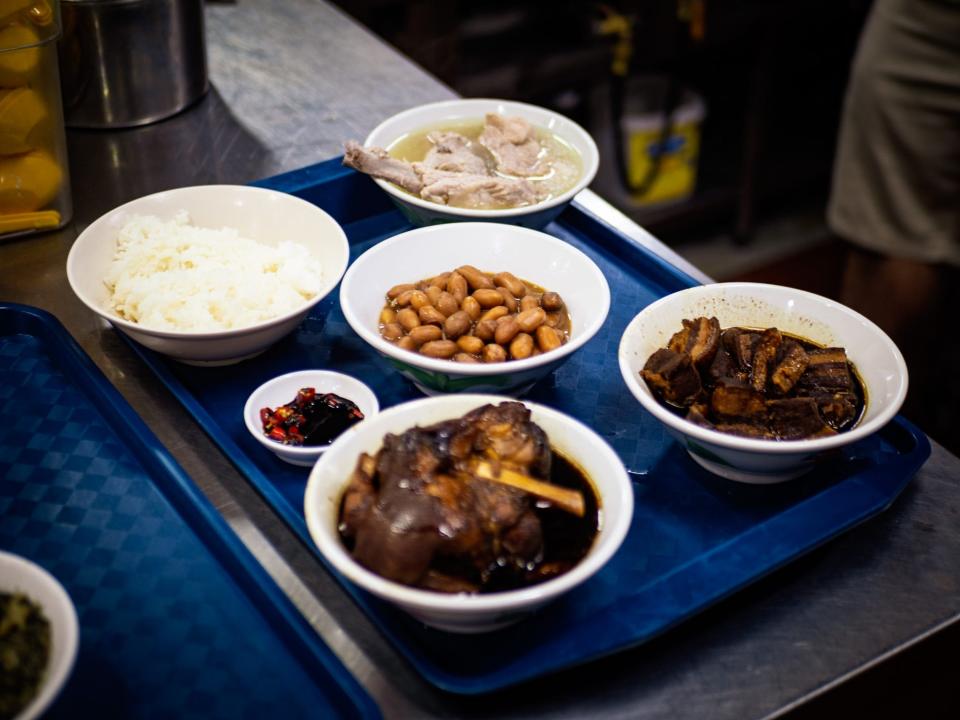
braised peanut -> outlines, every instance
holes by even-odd
[[[441,325],[446,321],[446,316],[444,315],[432,305],[427,305],[420,308],[418,314],[420,322],[424,324],[434,324]]]
[[[475,290],[482,289],[494,289],[494,282],[486,275],[473,266],[468,265],[464,265],[457,268],[457,272],[461,274],[466,280],[470,287]]]
[[[542,308],[535,308],[521,312],[517,316],[517,321],[521,330],[526,333],[530,333],[543,324],[546,318],[546,314]]]
[[[480,289],[475,291],[472,295],[483,308],[490,308],[504,304],[503,296],[495,289]]]
[[[434,340],[426,343],[420,347],[420,353],[426,356],[436,358],[451,358],[458,350],[456,343],[450,340]]]
[[[520,331],[520,326],[515,315],[508,315],[498,319],[494,335],[495,342],[501,345],[508,345]]]
[[[476,299],[471,296],[466,296],[461,303],[461,309],[468,313],[472,320],[476,321],[482,315],[482,309]]]
[[[452,271],[445,272],[418,282],[396,285],[388,291],[386,304],[380,312],[379,324],[382,337],[403,349],[417,351],[426,356],[464,363],[493,363],[524,359],[557,349],[568,340],[570,325],[569,315],[560,295],[518,278],[510,272],[484,272],[471,265],[463,265]]]
[[[432,278],[428,281],[428,285],[436,287],[442,290],[445,290],[447,286],[447,281],[451,273],[448,271],[440,274]]]
[[[400,338],[404,335],[404,328],[398,323],[392,322],[384,325],[382,332],[383,337],[389,340],[396,340]]]
[[[496,320],[510,313],[509,311],[503,304],[489,309],[481,316],[481,320],[489,319]]]
[[[548,312],[561,310],[563,306],[563,302],[559,294],[555,292],[549,291],[541,295],[540,303],[542,308]]]
[[[415,285],[410,283],[400,284],[394,286],[387,291],[387,297],[391,300],[396,299],[399,295],[405,291],[415,289]]]
[[[533,336],[523,332],[516,335],[509,346],[510,356],[514,359],[519,360],[529,358],[534,348]]]
[[[501,287],[497,289],[503,299],[503,303],[510,313],[517,313],[519,305],[518,301],[507,288]]]
[[[520,299],[520,310],[521,312],[539,307],[540,303],[539,297],[532,295],[526,295]]]
[[[535,334],[537,345],[542,352],[547,352],[560,346],[562,342],[560,335],[554,328],[545,324],[540,326],[536,329]]]
[[[381,313],[379,319],[379,323],[382,325],[387,325],[396,322],[396,316],[397,314],[395,310],[389,307],[386,307],[381,310]]]
[[[414,293],[419,291],[413,289],[408,289],[399,294],[395,300],[395,304],[401,307],[405,307],[410,304],[411,299]]]
[[[457,340],[457,345],[464,353],[477,354],[481,352],[484,345],[484,342],[480,338],[473,335],[462,335]]]
[[[454,313],[447,317],[443,327],[443,332],[449,339],[456,339],[468,332],[472,324],[472,320],[466,312],[461,310]]]
[[[397,313],[397,322],[399,323],[403,330],[409,331],[416,327],[418,327],[421,323],[417,312],[409,308],[404,308]]]
[[[437,286],[431,285],[425,289],[426,294],[429,299],[429,304],[435,306],[436,306],[440,296],[443,291]]]
[[[469,290],[467,282],[460,273],[455,271],[449,276],[447,283],[447,291],[456,299],[458,303],[462,303],[464,299],[468,294]]]
[[[485,342],[491,342],[494,338],[496,327],[496,320],[490,319],[478,321],[474,329],[475,336]]]
[[[414,290],[410,297],[410,307],[417,311],[424,306],[430,304],[428,296],[422,290]]]
[[[496,286],[505,288],[516,298],[523,298],[527,293],[526,285],[511,273],[507,272],[501,272],[493,275],[493,281]]]
[[[410,331],[408,335],[413,341],[417,347],[422,345],[427,342],[443,339],[443,332],[440,327],[433,325],[422,325]]]
[[[453,295],[446,291],[442,291],[436,303],[436,307],[446,318],[460,310],[460,303],[455,299]]]
[[[495,344],[486,344],[482,351],[482,360],[486,363],[490,363],[505,362],[507,359],[507,353],[502,346]]]

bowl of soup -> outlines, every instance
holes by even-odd
[[[464,394],[422,399],[395,406],[343,433],[311,470],[305,494],[305,515],[310,535],[320,552],[347,580],[431,626],[451,633],[482,633],[515,623],[585,582],[608,562],[625,538],[632,518],[633,498],[630,481],[619,457],[592,429],[554,409],[501,396]]]
[[[347,142],[345,163],[371,175],[413,224],[423,225],[462,220],[485,220],[541,228],[557,216],[579,191],[587,187],[596,174],[600,157],[593,139],[580,125],[553,111],[528,104],[496,99],[463,99],[426,104],[394,115],[377,126],[362,143]]]
[[[693,460],[712,473],[731,480],[756,484],[776,483],[801,476],[848,445],[877,431],[893,418],[905,400],[909,375],[902,354],[890,338],[870,320],[838,302],[815,294],[783,286],[741,282],[704,285],[673,293],[647,306],[635,316],[623,333],[619,349],[619,365],[626,385],[644,409],[655,417],[687,450]]]

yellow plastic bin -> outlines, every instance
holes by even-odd
[[[58,0],[1,0],[0,5],[0,238],[59,228],[69,221],[72,210],[57,56],[57,40],[61,34]]]
[[[706,107],[702,98],[691,90],[685,90],[672,115],[672,125],[669,136],[661,143],[665,118],[662,110],[666,88],[666,80],[657,78],[635,80],[628,84],[621,129],[625,138],[624,149],[629,183],[632,189],[644,184],[652,172],[656,173],[644,191],[632,192],[632,198],[639,206],[681,201],[692,195],[696,187],[697,169],[700,145],[700,129],[706,114]],[[659,167],[653,169],[657,152],[661,153]]]

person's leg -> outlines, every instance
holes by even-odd
[[[960,4],[937,0],[877,0],[863,32],[851,73],[838,142],[828,217],[833,232],[849,241],[892,257],[960,265]]]

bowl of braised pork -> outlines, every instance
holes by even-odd
[[[905,399],[909,377],[902,355],[890,338],[871,321],[842,304],[814,294],[782,286],[752,283],[719,283],[682,290],[656,301],[637,314],[623,333],[619,351],[620,369],[627,386],[644,408],[656,417],[702,467],[727,479],[756,484],[776,483],[797,477],[811,470],[819,460],[835,456],[838,449],[876,432],[894,417]]]
[[[474,633],[490,631],[518,621],[589,579],[614,555],[632,522],[632,488],[620,458],[601,437],[580,422],[548,407],[490,395],[451,395],[412,401],[387,410],[345,432],[318,461],[310,474],[305,495],[305,513],[310,535],[325,558],[350,581],[366,591],[396,605],[424,623],[449,632]]]
[[[597,333],[606,318],[610,304],[610,289],[600,269],[588,256],[570,244],[545,233],[512,225],[493,223],[456,223],[414,229],[380,242],[355,259],[344,276],[340,291],[341,308],[350,327],[394,368],[427,394],[474,392],[520,395],[563,363]]]
[[[426,224],[463,220],[506,222],[539,229],[556,217],[579,191],[590,185],[599,165],[598,149],[589,134],[578,124],[551,110],[523,103],[493,99],[460,99],[422,105],[390,117],[375,128],[362,143],[349,139],[345,144],[344,164],[371,176],[414,224]]]

